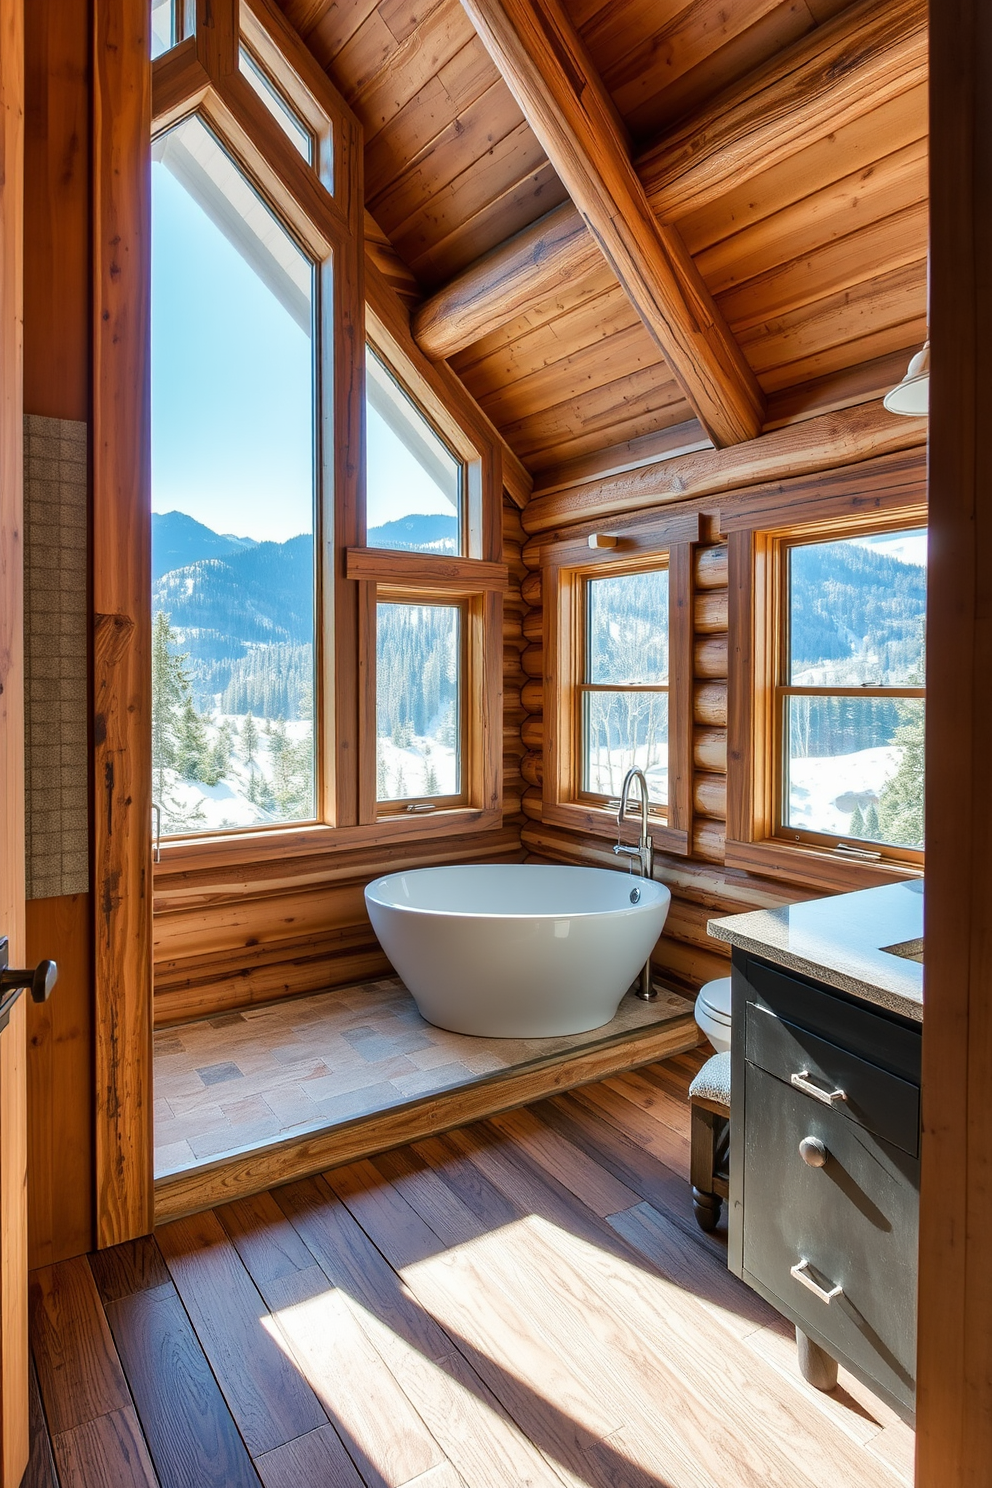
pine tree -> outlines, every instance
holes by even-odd
[[[202,780],[208,765],[208,751],[206,730],[203,719],[196,709],[191,694],[187,693],[183,702],[176,729],[176,752],[175,757],[176,769],[184,780]]]
[[[428,763],[425,770],[424,791],[425,796],[435,796],[440,794],[438,779],[433,763]]]
[[[881,841],[881,830],[878,809],[875,803],[871,801],[865,813],[864,828],[864,837],[873,841]]]
[[[188,676],[185,670],[186,656],[174,654],[175,634],[171,628],[168,614],[160,611],[154,616],[152,643],[152,765],[155,794],[163,804],[167,788],[166,771],[175,768],[178,714],[189,694]]]
[[[388,799],[388,781],[386,763],[381,750],[377,748],[377,769],[376,774],[377,784],[376,788],[377,794],[377,800],[382,801]]]
[[[406,787],[404,771],[401,765],[397,772],[393,799],[403,799],[406,795]]]
[[[257,727],[250,709],[244,717],[240,732],[241,741],[245,756],[246,763],[250,766],[255,762],[259,736]]]
[[[903,721],[895,733],[893,743],[903,749],[898,769],[883,788],[878,807],[881,840],[898,845],[920,848],[924,846],[925,717],[923,707],[918,703],[901,702],[897,706]]]
[[[865,835],[865,824],[860,804],[855,804],[854,812],[852,814],[848,832],[848,835],[853,838],[863,838]]]

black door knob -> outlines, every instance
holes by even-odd
[[[33,1000],[38,1003],[45,1002],[49,997],[58,979],[58,970],[56,962],[52,960],[42,960],[34,969],[14,969],[6,968],[0,971],[0,994],[20,988],[29,988]]]
[[[804,1162],[813,1167],[822,1167],[826,1165],[829,1155],[828,1151],[824,1143],[818,1138],[808,1136],[801,1140],[799,1147],[799,1152]]]

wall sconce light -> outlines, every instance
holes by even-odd
[[[929,377],[930,363],[929,340],[911,360],[906,374],[900,383],[885,396],[883,404],[887,411],[896,414],[910,416],[927,416],[929,401]]]
[[[619,543],[619,536],[601,533],[593,533],[588,536],[588,545],[590,549],[607,549],[616,548]]]

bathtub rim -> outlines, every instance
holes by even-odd
[[[664,903],[666,895],[670,906],[672,895],[668,886],[656,880],[626,874],[622,871],[590,865],[548,864],[484,864],[433,865],[379,875],[365,887],[364,898],[380,908],[410,914],[451,919],[520,920],[558,920],[571,918],[588,920],[637,915],[653,904]],[[470,867],[491,868],[530,867],[563,869],[589,873],[614,875],[619,878],[631,878],[658,891],[658,898],[635,904],[631,903],[611,908],[595,910],[556,910],[552,911],[510,910],[495,912],[477,909],[430,908],[386,901],[371,892],[375,885],[391,878],[463,870]]]

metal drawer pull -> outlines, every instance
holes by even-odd
[[[792,1085],[798,1089],[827,1105],[831,1106],[838,1102],[847,1100],[846,1092],[842,1089],[838,1088],[832,1091],[828,1091],[813,1083],[808,1068],[798,1073],[793,1073],[790,1078]]]
[[[803,1259],[796,1265],[790,1268],[790,1275],[816,1295],[820,1300],[829,1305],[836,1298],[843,1295],[843,1288],[839,1284],[828,1290],[817,1283],[810,1274],[810,1265],[807,1259]]]

